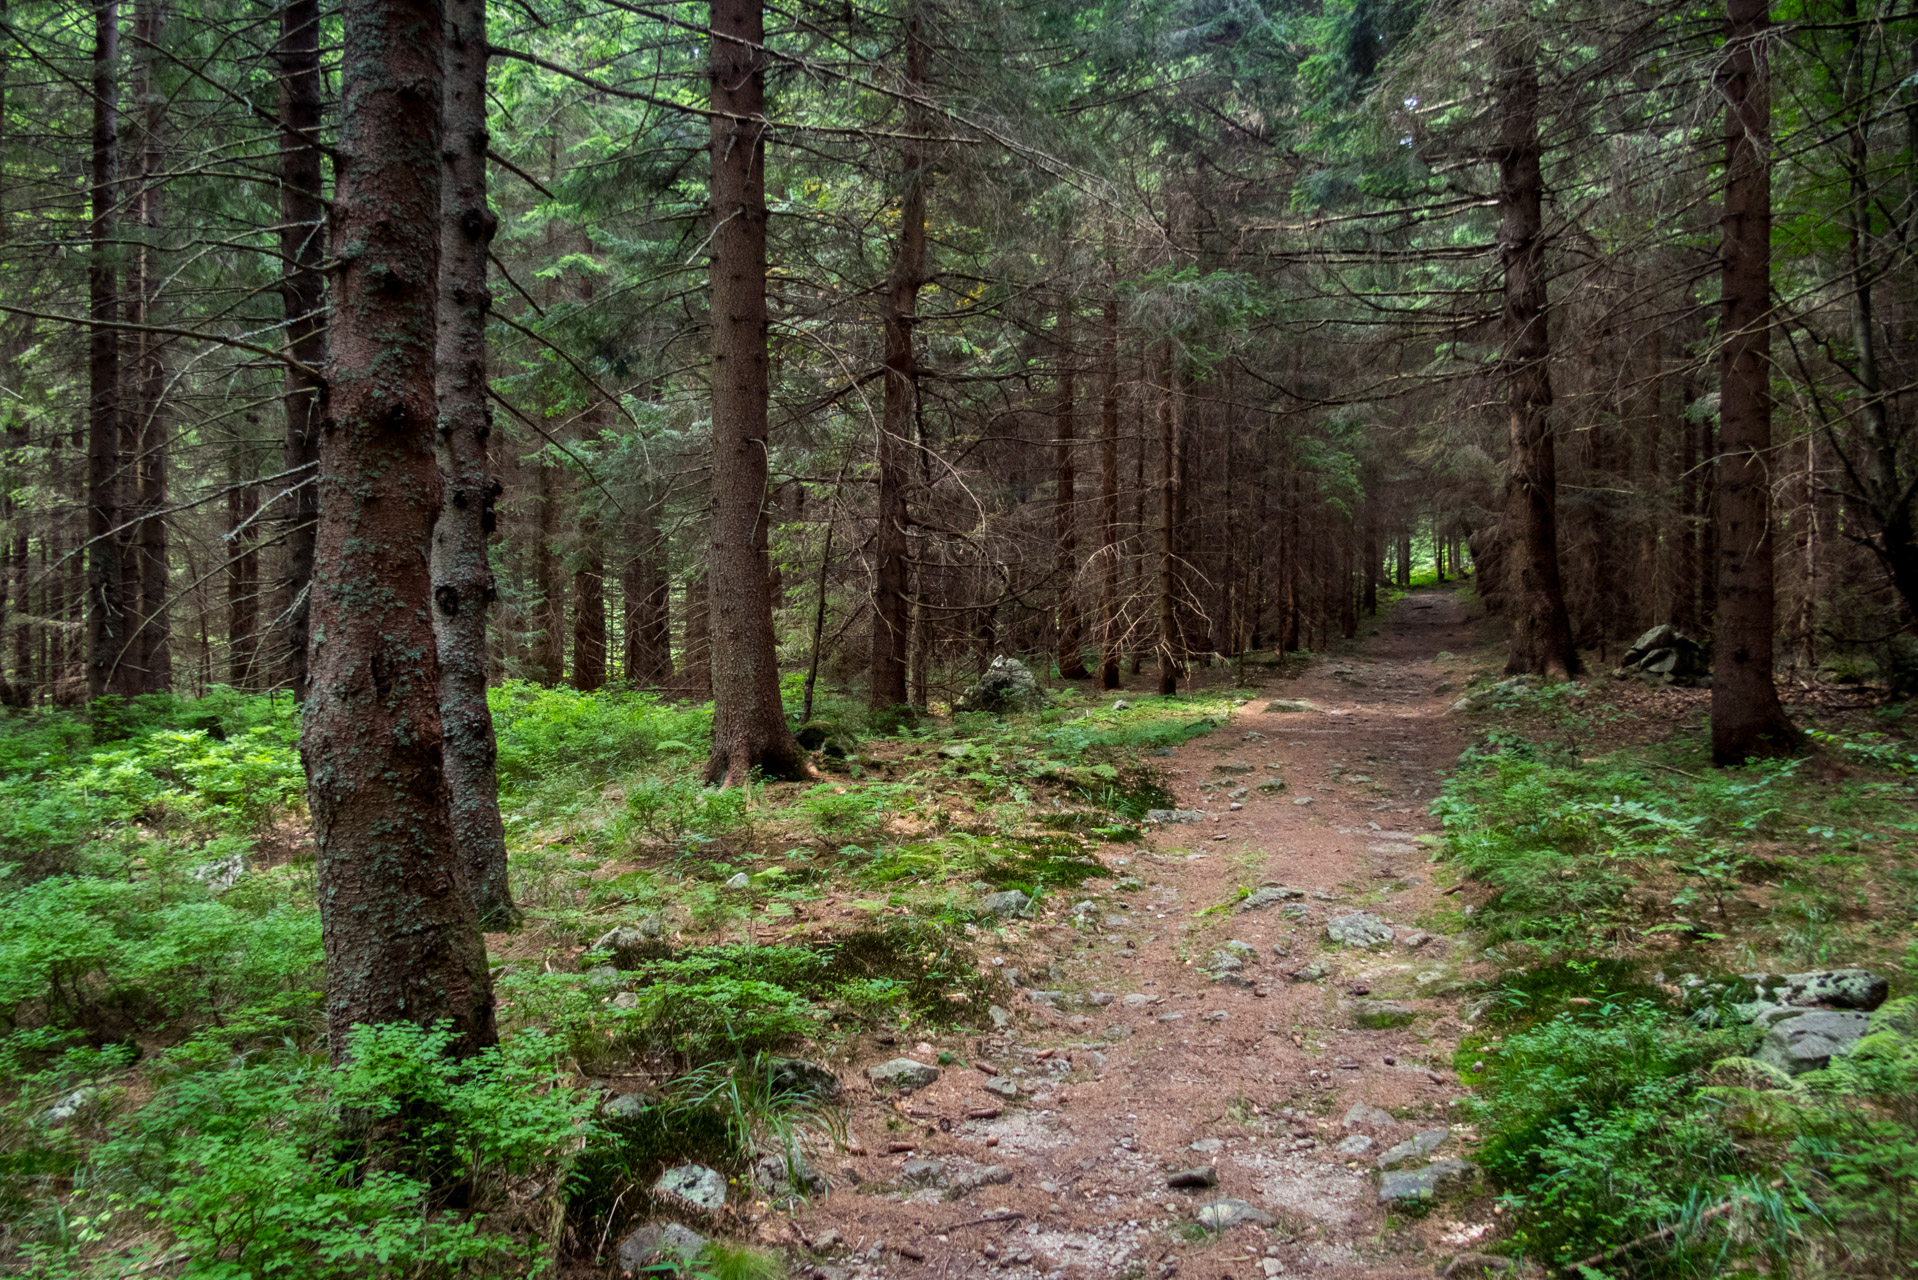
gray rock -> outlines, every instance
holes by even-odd
[[[1377,1030],[1389,1029],[1410,1025],[1415,1019],[1415,1012],[1407,1006],[1393,1001],[1361,999],[1354,1002],[1354,1020],[1359,1027]]]
[[[938,1067],[902,1057],[867,1069],[866,1075],[875,1085],[884,1088],[896,1088],[909,1091],[929,1085],[939,1078],[940,1072]]]
[[[1115,712],[1127,710],[1131,709],[1131,704],[1123,699],[1116,700],[1110,709]]]
[[[1355,1134],[1345,1138],[1337,1144],[1334,1149],[1336,1153],[1349,1156],[1357,1156],[1362,1155],[1369,1151],[1375,1144],[1371,1137],[1361,1134]]]
[[[735,874],[726,881],[724,887],[730,890],[742,890],[750,887],[750,877],[742,871]]]
[[[1213,772],[1226,776],[1242,776],[1251,774],[1254,770],[1254,766],[1249,763],[1241,761],[1228,761],[1218,763],[1213,766]]]
[[[1019,889],[1009,889],[989,894],[983,901],[983,909],[993,915],[1003,917],[1016,917],[1024,915],[1030,907],[1032,899],[1029,895]]]
[[[1316,803],[1315,797],[1295,797],[1292,802],[1295,806],[1301,806],[1310,805]]]
[[[689,1164],[670,1168],[657,1179],[652,1189],[655,1196],[703,1214],[714,1214],[724,1207],[727,1194],[727,1183],[723,1174],[705,1166]]]
[[[1290,900],[1304,897],[1303,891],[1285,886],[1261,886],[1235,905],[1235,912],[1242,913],[1263,909]]]
[[[1773,1022],[1754,1058],[1795,1074],[1827,1068],[1833,1057],[1845,1055],[1867,1034],[1869,1018],[1866,1012],[1811,1010],[1796,1013]]]
[[[945,1199],[954,1200],[986,1186],[1010,1184],[1013,1180],[1013,1172],[1005,1166],[993,1165],[966,1171],[951,1177]]]
[[[1710,677],[1710,665],[1702,646],[1670,626],[1661,624],[1641,635],[1625,653],[1615,674],[1637,674],[1657,677],[1661,682],[1678,685],[1694,685]]]
[[[707,1238],[678,1223],[647,1224],[632,1232],[620,1242],[618,1249],[618,1263],[621,1270],[637,1274],[649,1267],[662,1262],[689,1265],[695,1261],[708,1243]]]
[[[215,894],[221,894],[231,889],[247,871],[244,854],[233,852],[222,857],[216,858],[190,870],[189,876],[205,885]]]
[[[1256,788],[1259,793],[1269,795],[1274,795],[1282,793],[1287,790],[1287,783],[1281,778],[1271,778],[1260,782]]]
[[[40,1123],[48,1128],[60,1128],[81,1112],[98,1095],[94,1089],[83,1087],[59,1098],[39,1117]]]
[[[1151,823],[1170,824],[1187,824],[1200,822],[1208,816],[1204,810],[1178,809],[1153,809],[1146,812],[1144,820]]]
[[[1086,1002],[1093,1007],[1105,1007],[1111,1004],[1116,998],[1114,994],[1109,992],[1095,992],[1087,993]]]
[[[988,1007],[988,1017],[996,1029],[1003,1029],[1010,1025],[1014,1019],[1008,1010],[995,1004]]]
[[[1434,1199],[1441,1188],[1449,1183],[1465,1179],[1473,1172],[1474,1166],[1462,1160],[1445,1160],[1436,1162],[1418,1170],[1390,1172],[1382,1176],[1379,1193],[1379,1202],[1383,1204],[1417,1203]]]
[[[1318,709],[1317,705],[1309,700],[1297,699],[1290,700],[1284,699],[1271,700],[1266,704],[1265,711],[1269,713],[1296,713],[1314,711]]]
[[[1166,1178],[1166,1185],[1170,1188],[1178,1189],[1199,1188],[1215,1186],[1218,1180],[1216,1166],[1206,1164],[1172,1173]]]
[[[947,1167],[944,1162],[930,1159],[916,1159],[906,1161],[900,1168],[900,1182],[922,1185],[944,1185]]]
[[[1001,713],[1037,710],[1046,704],[1047,698],[1030,669],[1016,659],[997,655],[986,671],[962,696],[954,710]]]
[[[1195,1218],[1203,1225],[1216,1230],[1224,1230],[1240,1224],[1273,1225],[1276,1221],[1270,1214],[1245,1201],[1233,1198],[1225,1198],[1200,1206]]]
[[[1380,1169],[1389,1169],[1414,1159],[1423,1159],[1443,1145],[1450,1138],[1449,1129],[1435,1129],[1421,1132],[1387,1150],[1378,1157],[1377,1164]]]
[[[643,1113],[647,1108],[647,1101],[645,1095],[638,1093],[622,1093],[609,1099],[601,1106],[602,1114],[613,1119],[632,1119]]]
[[[1221,949],[1212,953],[1207,966],[1217,975],[1237,973],[1243,970],[1244,962],[1239,956],[1228,950]]]
[[[795,1151],[790,1161],[776,1154],[763,1157],[754,1165],[754,1180],[756,1185],[775,1198],[797,1195],[824,1195],[828,1189],[827,1180]]]
[[[1389,1126],[1397,1123],[1396,1118],[1386,1111],[1373,1105],[1360,1102],[1355,1104],[1348,1110],[1343,1118],[1343,1125],[1348,1128],[1362,1126]]]
[[[1302,967],[1287,974],[1290,980],[1300,982],[1315,982],[1323,980],[1327,976],[1328,970],[1323,964],[1314,963]]]
[[[1191,1143],[1188,1149],[1205,1154],[1213,1154],[1222,1150],[1224,1143],[1218,1138],[1204,1138]]]
[[[1151,997],[1141,993],[1129,993],[1123,997],[1121,1002],[1124,1007],[1131,1008],[1144,1007],[1150,1003]]]
[[[662,939],[662,924],[658,917],[647,917],[632,925],[619,926],[600,936],[591,946],[590,951],[610,953],[616,967],[622,969],[636,968],[645,961],[664,958],[670,954],[670,949]]]
[[[1762,985],[1770,988],[1773,999],[1790,1006],[1823,1006],[1837,1009],[1873,1011],[1884,1003],[1890,991],[1887,978],[1859,968],[1843,968],[1788,974],[1779,978],[1766,980]]]
[[[1326,927],[1326,935],[1330,940],[1343,946],[1364,948],[1392,942],[1394,935],[1392,927],[1379,917],[1368,912],[1350,912],[1329,918]]]
[[[1002,1076],[995,1076],[986,1080],[982,1086],[987,1092],[1003,1099],[1011,1100],[1017,1098],[1018,1094],[1017,1084],[1010,1077]]]
[[[844,1088],[836,1074],[826,1067],[798,1058],[773,1059],[770,1083],[775,1094],[802,1095],[824,1100],[840,1097]]]

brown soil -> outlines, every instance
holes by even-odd
[[[1464,948],[1416,924],[1457,918],[1420,840],[1437,829],[1425,809],[1462,746],[1463,722],[1448,712],[1462,664],[1438,653],[1477,648],[1472,620],[1450,593],[1423,592],[1398,603],[1372,641],[1266,693],[1316,703],[1317,710],[1270,713],[1257,697],[1220,729],[1157,761],[1181,806],[1209,811],[1203,822],[1154,828],[1143,843],[1104,851],[1115,879],[1045,900],[1040,918],[981,936],[982,954],[1022,973],[1006,1026],[994,1034],[874,1045],[869,1059],[833,1064],[851,1084],[847,1146],[814,1157],[834,1188],[792,1220],[802,1266],[825,1278],[1002,1275],[1012,1280],[1104,1276],[1243,1278],[1308,1271],[1333,1278],[1418,1276],[1493,1233],[1488,1197],[1449,1201],[1427,1216],[1389,1218],[1378,1202],[1376,1156],[1397,1141],[1445,1124],[1460,1090],[1451,1067]],[[863,1070],[892,1056],[931,1062],[952,1055],[933,1084],[903,1096],[871,1090]],[[1396,941],[1368,950],[1338,948],[1325,938],[1328,917],[1371,910],[1396,927]],[[1200,1205],[1232,1196],[1270,1213],[1276,1224],[1203,1232],[1194,1218]],[[1304,898],[1244,913],[1230,907],[1241,890],[1268,884],[1303,889]],[[1361,1000],[1394,1000],[1416,1014],[1408,1027],[1361,1028]],[[1251,945],[1238,987],[1208,973],[1214,953],[1230,939]],[[1215,1164],[1217,1187],[1173,1191],[1168,1172]],[[1357,1102],[1388,1110],[1391,1123],[1346,1125],[1342,1118]],[[993,1072],[1014,1076],[1020,1096],[1008,1102],[981,1087]],[[909,1185],[907,1163],[941,1161],[934,1185]],[[959,1191],[968,1174],[999,1165],[1010,1180]],[[1457,1123],[1441,1156],[1470,1157],[1469,1135]],[[1362,1155],[1335,1150],[1355,1134],[1374,1140]],[[1255,788],[1276,775],[1288,788],[1274,795]],[[1232,812],[1229,790],[1252,787]]]

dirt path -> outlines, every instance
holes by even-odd
[[[1446,905],[1418,839],[1437,829],[1424,810],[1461,746],[1461,726],[1446,712],[1458,666],[1435,655],[1475,643],[1465,612],[1450,594],[1424,591],[1401,602],[1358,655],[1267,689],[1270,698],[1310,700],[1315,709],[1271,712],[1256,698],[1226,725],[1159,760],[1180,807],[1208,811],[1199,822],[1155,825],[1145,844],[1108,850],[1116,882],[1093,882],[1089,907],[1068,895],[1047,900],[1049,916],[981,940],[1024,984],[995,1035],[876,1046],[861,1070],[895,1055],[931,1062],[952,1054],[936,1082],[902,1096],[887,1090],[856,1098],[849,1125],[855,1152],[822,1161],[834,1189],[796,1220],[822,1277],[1002,1275],[1020,1280],[1102,1276],[1245,1278],[1310,1271],[1321,1276],[1420,1277],[1483,1231],[1444,1212],[1387,1232],[1376,1157],[1413,1133],[1442,1127],[1459,1087],[1449,1067],[1458,1014],[1444,992],[1458,975],[1455,944],[1414,925]],[[1328,918],[1372,911],[1394,927],[1395,939],[1366,950],[1333,946],[1325,937]],[[1237,1199],[1272,1221],[1202,1232],[1197,1211],[1220,1198]],[[1302,893],[1250,911],[1232,907],[1240,890],[1279,886]],[[1172,1190],[1167,1173],[1211,1164],[1217,1185]],[[1215,978],[1215,956],[1229,940],[1249,946],[1238,972]],[[1016,1099],[986,1089],[994,1075],[1017,1084]],[[1390,1112],[1346,1124],[1356,1103]],[[1432,1158],[1470,1154],[1456,1136]]]

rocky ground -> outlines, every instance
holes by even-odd
[[[833,1064],[850,1083],[847,1146],[813,1158],[831,1188],[792,1220],[803,1264],[819,1277],[1004,1275],[1012,1280],[1093,1276],[1421,1276],[1492,1231],[1489,1199],[1471,1194],[1470,1134],[1454,1120],[1459,947],[1431,922],[1458,918],[1427,860],[1434,825],[1425,808],[1461,746],[1462,724],[1449,712],[1458,651],[1475,643],[1467,613],[1448,593],[1424,592],[1401,602],[1359,654],[1275,687],[1223,727],[1158,761],[1182,811],[1153,824],[1145,843],[1106,851],[1113,880],[1091,883],[1091,895],[1049,898],[1039,919],[1013,918],[984,945],[1019,989],[994,1034],[874,1046],[873,1060]],[[1432,1213],[1392,1213],[1436,1187],[1441,1200]]]

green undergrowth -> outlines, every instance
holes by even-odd
[[[0,716],[0,1270],[91,1277],[160,1274],[197,1277],[518,1275],[603,1252],[634,1217],[656,1211],[642,1187],[666,1165],[697,1157],[748,1180],[755,1160],[833,1122],[829,1107],[767,1091],[772,1054],[828,1057],[839,1042],[870,1031],[982,1026],[993,991],[973,949],[1004,922],[983,912],[987,892],[1017,887],[1038,901],[1104,875],[1099,845],[1134,838],[1145,810],[1169,803],[1151,756],[1226,721],[1236,696],[1133,699],[1129,710],[1069,692],[1029,715],[872,716],[828,691],[816,711],[836,726],[817,781],[713,790],[699,780],[711,712],[623,689],[586,694],[511,682],[491,692],[514,888],[529,922],[500,948],[495,973],[504,1043],[484,1059],[452,1068],[429,1032],[372,1028],[346,1068],[325,1061],[319,920],[294,704],[223,689],[197,701],[158,697]],[[596,1074],[648,1081],[644,1106],[616,1118],[597,1110]],[[720,1243],[693,1270],[718,1277],[766,1274],[765,1257]],[[619,924],[648,925],[654,944],[616,956],[579,950]],[[404,1134],[402,1156],[369,1161],[365,1126]]]
[[[1918,1266],[1918,1018],[1909,995],[1918,946],[1911,926],[1918,903],[1918,807],[1902,739],[1835,733],[1826,740],[1834,760],[1805,758],[1716,771],[1695,733],[1595,753],[1589,744],[1611,712],[1562,693],[1527,700],[1534,736],[1493,729],[1465,754],[1434,808],[1445,824],[1449,859],[1467,880],[1471,936],[1504,971],[1479,997],[1457,1060],[1481,1139],[1479,1158],[1511,1215],[1506,1247],[1574,1276],[1910,1275]],[[1722,1012],[1751,990],[1739,973],[1863,965],[1890,976],[1895,999],[1872,1016],[1870,1036],[1855,1053],[1795,1079],[1753,1058],[1761,1035]]]

